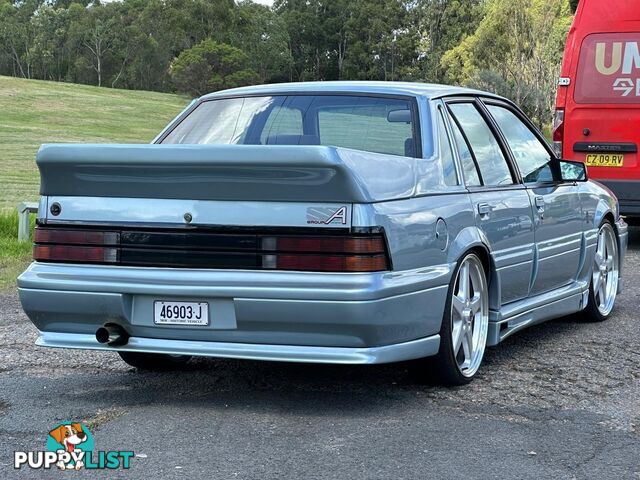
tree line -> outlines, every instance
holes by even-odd
[[[125,0],[102,3],[98,0],[0,0],[0,74],[29,78],[71,82],[119,88],[180,92],[193,95],[246,84],[320,80],[401,80],[459,84],[493,91],[515,99],[540,125],[549,122],[555,81],[576,0],[276,0],[272,8],[245,0]]]

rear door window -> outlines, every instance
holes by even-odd
[[[506,159],[495,136],[474,104],[468,103],[457,103],[450,105],[451,112],[463,132],[468,145],[480,171],[481,180],[485,186],[502,186],[515,184]]]
[[[488,105],[487,107],[501,130],[513,155],[525,183],[550,182],[554,181],[551,164],[551,155],[549,151],[536,136],[515,114],[506,108],[494,105]]]
[[[640,103],[640,33],[597,33],[586,36],[582,43],[578,64],[574,97],[575,103],[598,104],[629,104]]]

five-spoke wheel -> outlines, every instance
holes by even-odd
[[[611,222],[605,221],[601,226],[598,232],[596,252],[594,256],[593,270],[589,295],[589,302],[586,312],[586,319],[594,321],[602,321],[609,317],[614,307],[618,290],[619,276],[619,263],[617,238]]]
[[[459,262],[449,289],[449,295],[440,333],[441,341],[440,349],[436,358],[436,367],[437,371],[433,372],[442,383],[449,385],[459,385],[467,383],[472,380],[479,368],[484,355],[488,330],[489,310],[487,275],[482,262],[475,253],[468,253]]]

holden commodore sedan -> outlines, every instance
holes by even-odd
[[[193,355],[264,360],[360,364],[413,360],[420,371],[450,385],[464,384],[476,376],[486,349],[528,326],[575,312],[586,321],[603,321],[611,315],[621,285],[622,261],[627,245],[627,228],[613,194],[588,179],[584,164],[557,159],[541,134],[512,102],[489,93],[437,85],[369,82],[328,82],[258,86],[223,91],[194,100],[150,145],[43,145],[36,157],[41,176],[41,198],[35,235],[34,262],[17,280],[22,306],[39,331],[38,346],[112,350],[136,368],[159,369],[177,365]]]

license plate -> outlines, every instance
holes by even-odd
[[[163,301],[154,301],[154,324],[177,325],[204,326],[209,324],[208,302],[185,302]]]
[[[624,154],[587,154],[586,159],[586,165],[598,167],[598,166],[607,167],[623,167],[624,158]]]

